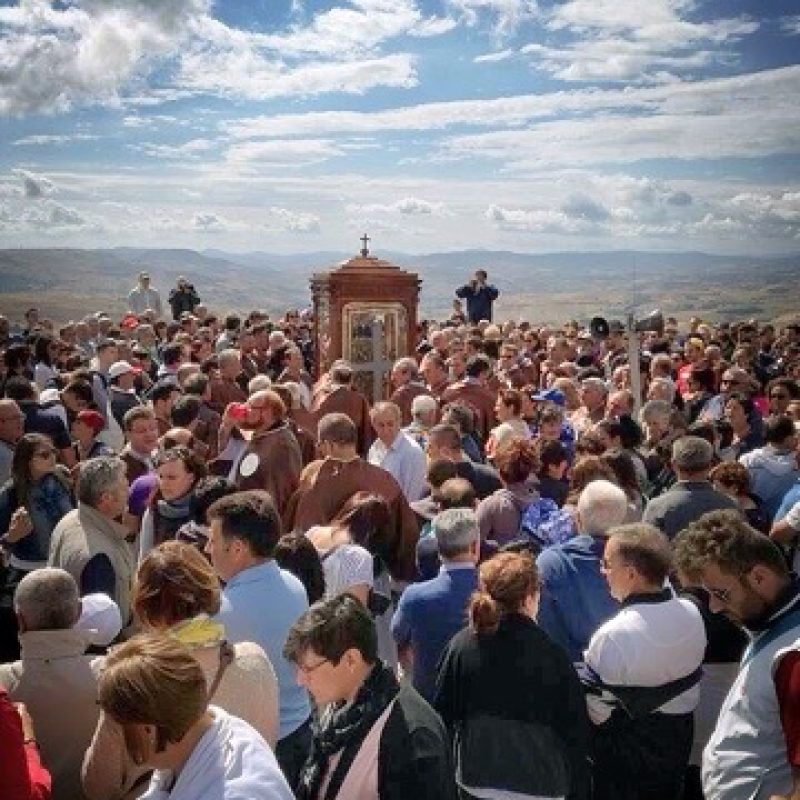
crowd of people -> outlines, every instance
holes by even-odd
[[[572,320],[561,326],[491,320],[497,290],[480,269],[457,293],[450,318],[420,323],[417,350],[393,363],[389,396],[370,402],[358,389],[357,366],[340,360],[322,370],[316,362],[313,311],[217,315],[184,277],[169,294],[170,321],[148,274],[141,272],[122,320],[100,312],[58,325],[31,307],[21,320],[0,320],[0,799],[343,800],[536,800],[772,800],[800,798],[800,583],[795,572],[800,532],[800,325],[665,320],[656,330],[633,334],[613,321],[601,334]],[[630,335],[638,336],[639,365],[629,362]]]

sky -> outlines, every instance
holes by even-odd
[[[358,249],[361,233],[368,232],[376,255],[383,249],[422,253],[478,248],[536,252],[637,249],[773,255],[800,252],[800,18],[794,0],[563,0],[127,0],[0,1],[0,247],[179,247],[284,253]]]

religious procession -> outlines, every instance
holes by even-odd
[[[476,269],[454,293],[449,319],[419,319],[419,277],[370,254],[366,235],[360,255],[311,279],[312,305],[273,319],[263,312],[219,314],[189,279],[181,277],[164,302],[147,271],[138,275],[121,320],[100,312],[57,324],[32,307],[19,319],[0,318],[0,570],[0,799],[5,800],[290,800],[772,800],[800,798],[800,582],[795,574],[800,521],[800,323],[679,321],[658,311],[641,318],[569,320],[558,326],[527,320],[492,321],[498,291],[486,269]]]

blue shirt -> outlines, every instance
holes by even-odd
[[[294,666],[283,657],[282,651],[289,630],[294,623],[308,608],[307,594],[303,584],[292,574],[279,568],[276,562],[270,560],[243,570],[230,579],[223,592],[221,607],[216,619],[225,626],[226,638],[231,644],[247,641],[258,643],[267,654],[275,670],[279,688],[280,720],[279,739],[284,738],[302,725],[310,717],[310,707],[307,692],[296,683]]]
[[[784,496],[774,518],[774,522],[778,522],[784,518],[796,503],[800,502],[800,481],[795,486],[790,489]]]
[[[600,571],[600,563],[605,546],[606,538],[579,535],[564,543],[545,548],[537,558],[541,587],[540,603],[537,622],[550,638],[564,648],[573,662],[583,661],[583,652],[595,631],[618,611],[619,606],[609,593],[606,581]]]
[[[392,621],[392,633],[399,647],[411,645],[413,649],[413,685],[424,698],[430,701],[434,694],[437,664],[451,637],[466,625],[466,610],[470,596],[477,588],[477,570],[472,563],[443,564],[438,575],[431,580],[409,586],[402,594]]]

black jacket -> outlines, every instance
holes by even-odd
[[[516,614],[503,617],[495,634],[479,635],[467,628],[454,636],[439,665],[434,703],[453,738],[461,779],[465,785],[501,789],[542,796],[565,796],[572,800],[583,800],[589,796],[588,749],[589,728],[584,695],[577,675],[565,652],[548,637],[531,618]]]

